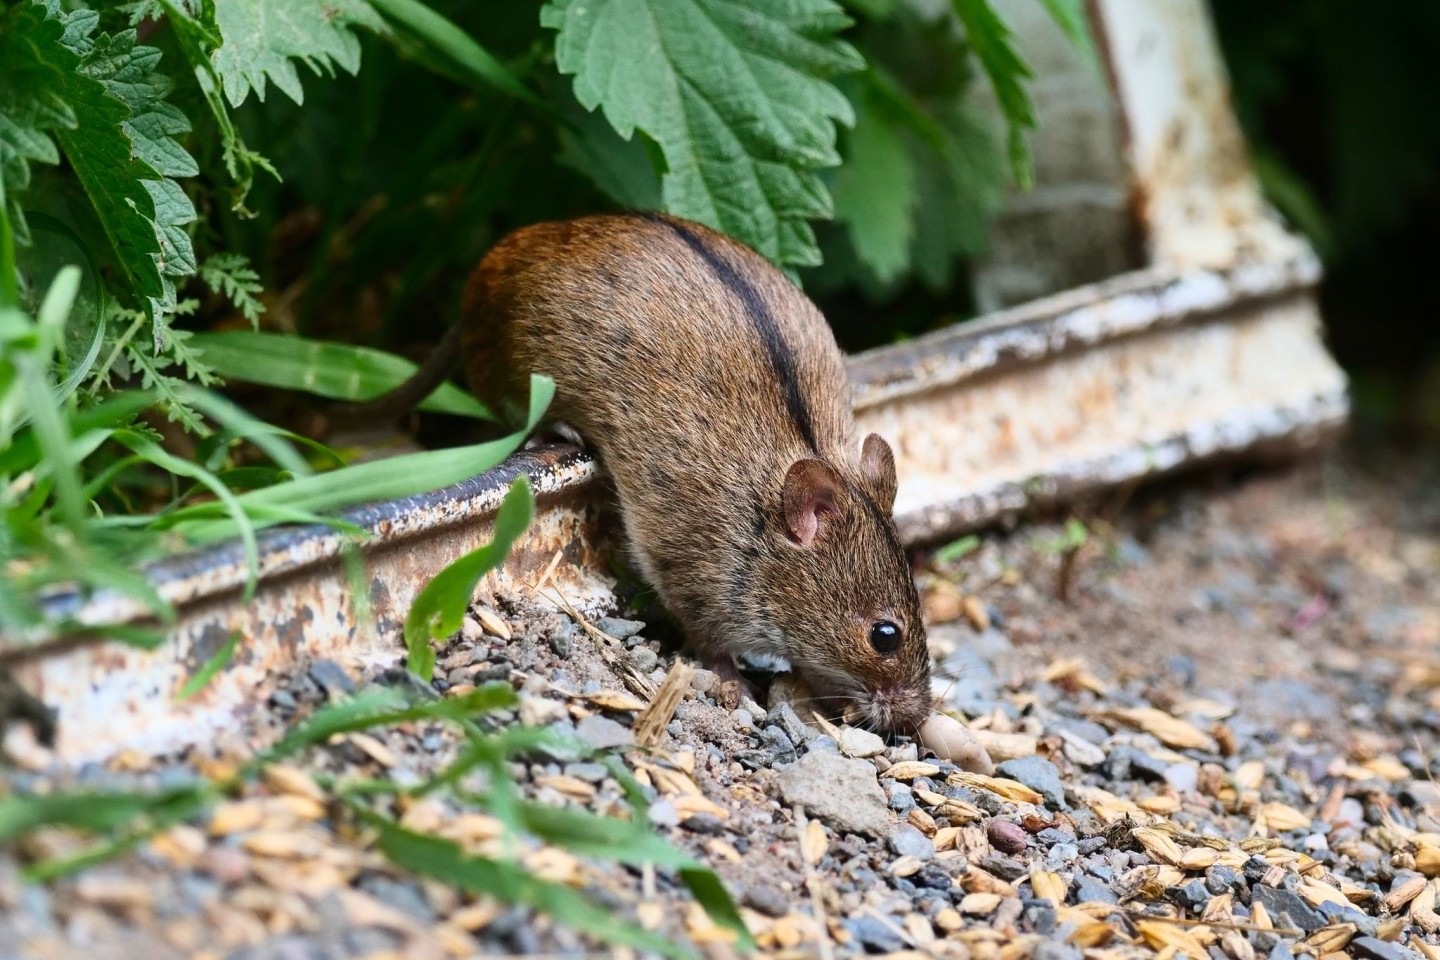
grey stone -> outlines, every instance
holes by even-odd
[[[677,827],[680,822],[679,814],[672,801],[662,798],[650,804],[647,810],[647,817],[653,825],[663,827]]]
[[[1051,940],[1041,940],[1034,946],[1031,956],[1032,960],[1081,960],[1082,954],[1080,950],[1072,944]]]
[[[1170,894],[1171,898],[1180,906],[1193,911],[1200,911],[1211,898],[1211,894],[1203,880],[1195,879],[1173,890]]]
[[[658,662],[658,655],[647,646],[637,646],[627,654],[631,664],[640,673],[648,673],[655,668]]]
[[[313,663],[308,670],[309,678],[332,699],[338,695],[350,693],[356,689],[356,682],[341,665],[330,659],[321,659]]]
[[[1325,918],[1306,904],[1298,895],[1287,890],[1277,889],[1262,885],[1257,885],[1252,888],[1252,901],[1260,903],[1278,926],[1290,926],[1298,928],[1308,934],[1326,925]]]
[[[790,911],[790,899],[778,888],[769,884],[758,883],[750,886],[746,889],[743,900],[746,904],[764,915],[775,917],[783,916]]]
[[[647,625],[643,622],[610,617],[601,618],[595,625],[598,629],[612,637],[623,641],[641,632]]]
[[[1082,878],[1077,884],[1074,892],[1077,903],[1089,903],[1093,902],[1113,904],[1118,902],[1118,897],[1106,884],[1089,876]]]
[[[408,915],[421,923],[428,924],[434,921],[435,915],[418,883],[406,880],[398,880],[376,873],[365,872],[354,885],[379,901]]]
[[[788,703],[781,703],[769,710],[769,719],[783,730],[794,745],[801,745],[816,735],[796,714],[792,706]]]
[[[1044,797],[1047,806],[1058,809],[1066,808],[1063,785],[1058,768],[1049,761],[1037,756],[1013,759],[999,764],[996,768],[996,773],[1000,776],[1016,780],[1037,791]]]
[[[866,915],[845,920],[845,926],[853,937],[870,952],[889,953],[901,950],[906,945],[898,931],[898,924],[882,922],[878,917]]]
[[[1350,952],[1357,957],[1364,958],[1368,960],[1417,960],[1417,954],[1405,947],[1370,936],[1363,936],[1352,940],[1349,945]]]
[[[885,792],[879,786],[873,765],[865,761],[845,758],[835,752],[809,752],[796,762],[780,771],[776,781],[784,803],[791,805],[799,805],[838,830],[878,837],[886,833],[889,825]]]
[[[567,775],[591,783],[598,783],[604,780],[608,773],[606,767],[600,763],[584,762],[566,764],[563,772]]]
[[[935,848],[933,842],[911,824],[907,823],[899,826],[891,832],[887,839],[891,849],[899,856],[912,856],[923,861],[935,857]]]
[[[582,720],[576,725],[576,734],[593,749],[601,750],[628,746],[633,743],[632,732],[612,719],[598,715],[593,715]]]
[[[1216,865],[1207,869],[1205,876],[1206,887],[1212,895],[1218,896],[1237,884],[1239,877],[1233,868],[1222,865]]]
[[[705,812],[697,812],[684,820],[681,825],[689,831],[706,835],[719,835],[725,833],[725,823],[713,814]]]
[[[1167,765],[1165,773],[1165,779],[1168,785],[1181,795],[1195,790],[1198,782],[1198,768],[1195,764],[1179,763]]]
[[[772,758],[771,765],[781,764],[793,762],[796,756],[795,746],[785,732],[777,726],[771,725],[762,730],[760,736]]]
[[[579,631],[579,627],[572,621],[567,618],[562,620],[556,628],[547,636],[547,643],[554,654],[562,659],[567,658],[570,654],[575,636]]]

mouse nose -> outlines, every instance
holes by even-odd
[[[929,717],[931,705],[929,698],[918,696],[912,688],[905,686],[884,686],[872,690],[867,712],[872,723],[883,730],[904,733],[913,733]]]

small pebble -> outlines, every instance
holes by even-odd
[[[576,726],[576,734],[591,748],[599,750],[630,746],[633,742],[631,731],[612,719],[598,715],[592,715],[581,720]]]
[[[641,632],[647,625],[643,622],[610,617],[604,617],[595,623],[596,628],[610,636],[623,641]]]
[[[892,831],[887,839],[891,849],[897,856],[911,856],[923,861],[935,857],[935,848],[933,842],[911,824],[906,823],[898,826]]]
[[[992,819],[986,829],[987,839],[996,849],[1008,854],[1020,853],[1027,847],[1027,835],[1025,830],[1017,824],[1006,820]]]
[[[779,888],[769,884],[758,883],[747,886],[743,900],[745,904],[765,915],[773,917],[781,917],[790,912],[790,900]]]

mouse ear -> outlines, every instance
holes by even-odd
[[[864,439],[861,460],[861,474],[867,488],[886,515],[892,512],[897,489],[897,479],[893,452],[888,443],[878,434],[872,433]]]
[[[781,493],[787,531],[792,540],[803,546],[811,546],[825,524],[839,517],[844,487],[839,477],[829,465],[819,459],[805,458],[795,462],[788,470]]]

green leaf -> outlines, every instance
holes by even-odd
[[[385,22],[367,0],[328,0],[324,3],[289,0],[215,0],[215,23],[223,42],[212,58],[226,97],[234,108],[240,106],[252,90],[261,101],[265,99],[267,79],[298,104],[303,102],[303,90],[295,63],[304,63],[318,75],[332,75],[336,66],[354,75],[359,68],[361,49],[354,27],[364,27],[381,33]]]
[[[418,0],[369,0],[371,4],[396,31],[412,41],[423,51],[422,61],[433,68],[439,67],[457,75],[476,88],[492,87],[542,110],[549,108],[506,67],[458,26]]]
[[[450,563],[430,580],[415,599],[403,625],[409,669],[428,682],[432,678],[435,658],[432,640],[447,636],[459,629],[480,577],[503,562],[513,544],[528,526],[533,516],[534,502],[527,478],[522,475],[513,481],[496,515],[492,541]]]
[[[99,16],[82,8],[57,17],[65,32],[43,54],[61,70],[61,94],[76,116],[76,127],[56,130],[56,138],[91,203],[110,244],[128,290],[155,323],[175,308],[174,278],[191,275],[197,270],[192,244],[183,226],[195,220],[194,206],[172,177],[193,176],[198,167],[175,138],[188,132],[189,124],[181,112],[164,100],[171,88],[170,80],[154,70],[161,55],[157,49],[137,45],[135,30],[91,37]]]
[[[757,0],[743,5],[717,0],[551,0],[541,12],[542,25],[556,29],[556,61],[562,73],[573,74],[576,99],[589,111],[599,107],[620,136],[628,141],[638,128],[656,142],[666,164],[661,188],[666,210],[724,231],[782,265],[817,264],[819,253],[807,220],[831,216],[831,201],[816,171],[836,165],[835,122],[852,123],[853,110],[829,79],[864,66],[859,54],[837,36],[851,21],[831,0]]]
[[[213,677],[228,665],[240,640],[240,632],[236,630],[231,632],[227,640],[215,654],[193,675],[189,678],[176,695],[176,700],[181,701],[191,698],[205,688]]]
[[[916,171],[902,129],[883,114],[874,94],[863,92],[857,101],[856,124],[847,137],[847,158],[836,179],[834,193],[837,218],[847,226],[854,252],[882,284],[890,283],[906,271],[910,263],[909,251],[914,232],[914,208],[916,200]]]
[[[557,160],[589,178],[600,190],[623,208],[638,210],[657,210],[662,208],[660,173],[656,170],[646,147],[646,135],[642,133],[627,140],[622,138],[600,114],[576,110],[570,124],[558,130],[561,150]]]
[[[399,357],[374,349],[271,333],[236,331],[211,334],[196,334],[188,344],[203,355],[208,366],[228,379],[305,392],[338,400],[359,401],[376,398],[403,382],[414,372],[417,366]],[[419,409],[490,420],[491,415],[474,397],[453,384],[445,383],[419,405]]]
[[[959,560],[978,549],[981,543],[980,537],[971,534],[954,541],[936,550],[934,556],[935,560],[941,563],[951,563]]]
[[[1090,29],[1084,0],[1040,0],[1052,18],[1067,36],[1075,47],[1089,63],[1098,66],[1099,63]]]
[[[0,841],[8,841],[39,827],[52,825],[73,827],[93,833],[113,830],[127,825],[142,815],[177,804],[191,801],[196,793],[197,787],[183,787],[160,794],[85,792],[12,796],[0,800]]]
[[[223,296],[255,327],[264,308],[255,295],[263,290],[259,277],[243,253],[221,253],[212,256],[198,266],[200,278],[213,292]]]
[[[19,1],[0,9],[0,177],[15,238],[22,244],[28,242],[28,230],[20,207],[22,191],[29,185],[31,163],[57,164],[60,156],[49,131],[77,126],[76,116],[62,94],[66,70],[75,66],[59,43],[63,28],[58,19],[48,17],[44,5]]]
[[[1009,130],[1009,153],[1016,178],[1022,188],[1028,189],[1032,182],[1031,160],[1024,132],[1035,127],[1034,107],[1024,83],[1033,76],[1019,54],[1009,29],[989,0],[951,0],[954,11],[964,25],[968,42],[990,81]]]
[[[437,699],[411,706],[402,690],[390,687],[370,687],[348,699],[323,707],[276,744],[255,758],[250,766],[256,766],[290,756],[311,745],[322,742],[338,734],[427,719],[463,720],[500,709],[512,708],[518,701],[514,689],[501,681],[484,685],[462,696]]]
[[[378,830],[378,849],[395,865],[418,874],[430,877],[473,893],[489,895],[503,902],[528,906],[539,910],[590,936],[607,942],[626,945],[677,959],[694,957],[695,953],[616,917],[609,908],[603,908],[568,888],[536,877],[514,863],[482,857],[467,857],[457,845],[445,840],[408,831],[378,816],[371,815],[363,818]]]

